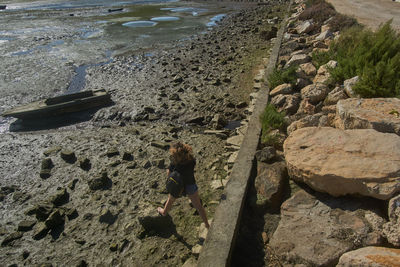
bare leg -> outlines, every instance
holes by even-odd
[[[168,198],[165,204],[164,208],[158,207],[157,210],[162,216],[166,216],[171,209],[172,207],[173,202],[174,204],[175,198],[170,194],[169,193]]]
[[[197,210],[201,218],[205,224],[206,228],[209,228],[209,225],[206,213],[204,208],[201,203],[200,198],[198,194],[198,191],[197,191],[193,194],[188,196],[190,199],[193,205]]]

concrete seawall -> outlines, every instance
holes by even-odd
[[[240,223],[243,206],[246,196],[248,186],[252,171],[255,154],[258,146],[261,133],[261,129],[260,116],[264,110],[268,102],[269,88],[265,84],[258,93],[257,99],[253,113],[250,118],[248,129],[242,144],[237,158],[233,167],[229,182],[226,187],[226,192],[216,211],[202,251],[199,256],[198,267],[221,266],[229,266],[232,252],[234,248],[237,233]],[[279,54],[279,50],[281,45],[287,22],[288,15],[286,15],[278,32],[276,41],[273,48],[265,74],[265,78],[271,73],[275,66]],[[292,1],[291,1],[288,8],[288,14],[291,8]]]

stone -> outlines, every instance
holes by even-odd
[[[227,123],[227,122],[223,116],[219,114],[215,114],[213,118],[210,123],[212,128],[218,130],[220,130],[224,128]]]
[[[23,234],[24,233],[20,232],[16,231],[18,232],[14,232],[5,237],[1,244],[1,246],[6,246],[8,245],[12,242],[18,239],[22,238]]]
[[[340,258],[338,263],[335,267],[346,267],[351,266],[364,267],[368,267],[372,266],[377,267],[396,266],[400,266],[400,249],[381,247],[376,247],[370,246],[351,251],[343,254]]]
[[[317,74],[314,78],[313,81],[313,83],[318,84],[316,83],[325,84],[330,80],[331,75],[329,71],[331,69],[333,69],[337,67],[337,62],[332,60],[327,63],[323,65],[318,69]]]
[[[69,199],[69,194],[65,188],[62,189],[58,190],[57,191],[57,192],[49,198],[49,202],[55,205],[56,206],[60,206],[64,204],[68,203]]]
[[[53,168],[54,166],[53,162],[52,162],[51,158],[44,158],[46,159],[42,159],[41,165],[41,169],[44,170],[49,170]]]
[[[227,161],[228,166],[229,165],[233,165],[235,162],[238,155],[239,151],[236,151],[232,153],[229,157]]]
[[[283,84],[282,84],[276,87],[270,92],[270,96],[272,97],[281,94],[291,94],[293,93],[293,89],[291,84],[287,83]]]
[[[298,65],[310,62],[311,61],[311,57],[305,54],[295,54],[297,55],[293,55],[285,65],[285,68],[287,68],[293,65]]]
[[[32,230],[33,227],[36,223],[36,221],[30,220],[25,220],[21,221],[18,225],[18,231],[22,232],[26,232]]]
[[[344,129],[374,129],[377,131],[387,133],[394,133],[400,136],[400,118],[399,114],[400,110],[400,99],[396,98],[380,98],[362,99],[350,98],[345,100],[341,100],[337,103],[336,124],[337,128]]]
[[[297,114],[304,115],[311,115],[315,114],[316,107],[314,106],[316,105],[311,104],[309,98],[304,98],[300,103],[297,112]]]
[[[168,150],[170,146],[168,143],[160,141],[154,141],[150,143],[151,146],[165,150]]]
[[[225,130],[206,130],[205,129],[204,134],[209,135],[214,135],[218,137],[219,138],[223,139],[227,139],[227,137],[229,133],[229,131]]]
[[[261,204],[261,206],[273,210],[278,210],[282,202],[283,196],[284,185],[288,179],[286,167],[284,162],[277,162],[272,164],[268,164],[259,162],[257,168],[257,176],[255,179],[255,187],[257,194],[257,203]]]
[[[91,164],[89,159],[87,158],[80,158],[79,160],[79,164],[80,168],[87,171],[91,169]]]
[[[319,83],[316,83],[309,85],[301,89],[301,95],[302,99],[308,98],[309,102],[313,104],[317,104],[321,101],[323,101],[328,94],[329,93],[329,89],[326,85]]]
[[[364,246],[366,241],[371,230],[364,218],[364,211],[373,208],[378,209],[377,205],[373,206],[374,201],[362,201],[345,197],[341,198],[331,197],[325,194],[319,194],[313,195],[301,189],[281,205],[281,219],[277,228],[270,240],[269,245],[274,251],[277,257],[281,257],[286,262],[301,262],[308,266],[335,266],[341,255],[348,251],[358,247]]]
[[[312,31],[313,30],[314,30],[315,25],[311,22],[313,21],[308,20],[303,22],[298,26],[297,25],[296,30],[298,34],[308,33]]]
[[[134,158],[132,152],[127,152],[126,150],[123,154],[122,159],[126,161],[133,161]]]
[[[390,200],[388,208],[389,222],[385,223],[383,226],[383,232],[385,236],[389,243],[397,247],[400,247],[400,195],[398,195]]]
[[[107,157],[110,158],[116,156],[118,156],[120,154],[117,148],[113,148],[109,149],[106,153]]]
[[[39,172],[39,176],[43,179],[48,179],[51,175],[51,170],[49,169],[41,169],[40,174]]]
[[[115,222],[118,216],[113,214],[109,209],[104,209],[101,213],[99,217],[99,222],[101,223],[105,223],[111,225]]]
[[[61,158],[66,162],[71,164],[75,162],[77,160],[74,152],[70,150],[66,149],[62,149],[60,154]]]
[[[64,224],[65,220],[64,215],[65,214],[58,209],[57,209],[49,215],[49,216],[45,222],[45,226],[46,225],[48,229],[53,229],[59,226]]]
[[[243,141],[244,137],[243,135],[236,135],[234,136],[233,136],[227,139],[226,142],[227,145],[240,147]]]
[[[400,191],[399,177],[394,174],[400,173],[400,137],[394,134],[382,133],[370,129],[352,130],[343,130],[327,127],[308,127],[291,132],[284,144],[284,153],[290,177],[295,180],[305,183],[316,191],[325,192],[333,196],[341,196],[351,194],[366,196],[384,200],[388,200]]]
[[[204,242],[206,238],[208,233],[208,229],[205,226],[204,222],[200,224],[199,231],[199,236],[200,242]],[[212,223],[212,219],[209,219],[210,220],[208,220],[210,227]]]
[[[204,116],[193,116],[195,117],[191,117],[185,121],[187,122],[185,123],[194,124],[203,125],[204,119],[205,119]]]
[[[42,223],[37,224],[33,232],[33,234],[32,236],[34,240],[39,240],[45,237],[49,231],[50,230],[43,221]]]
[[[277,110],[280,112],[284,111],[286,115],[292,115],[296,113],[299,108],[301,100],[301,97],[299,93],[298,93],[291,95],[287,95],[285,98],[285,103],[280,107]]]
[[[283,106],[286,101],[286,99],[287,95],[280,94],[278,95],[277,95],[273,97],[272,96],[271,102],[275,107],[279,107]]]
[[[276,156],[276,152],[275,148],[271,146],[266,146],[268,147],[265,147],[261,150],[256,151],[255,156],[258,162],[269,163],[274,160]]]
[[[296,73],[297,73],[297,76],[302,78],[307,79],[311,77],[311,76],[315,76],[317,71],[314,65],[310,62],[308,63],[300,64],[300,65]]]
[[[44,151],[43,153],[46,157],[50,157],[49,156],[57,153],[62,150],[62,147],[60,146],[53,146],[55,147],[51,147]]]
[[[101,173],[91,180],[88,181],[89,188],[92,190],[98,190],[105,189],[111,184],[111,180],[108,177],[107,172],[103,172]]]
[[[198,256],[200,253],[202,249],[202,245],[198,244],[196,244],[196,245],[192,247],[192,253],[194,256]]]
[[[328,93],[328,94],[324,101],[324,105],[328,106],[337,104],[338,101],[343,99],[347,99],[348,97],[345,92],[344,89],[345,88],[337,87],[335,89]]]
[[[345,80],[343,84],[344,85],[344,89],[347,95],[352,98],[359,98],[359,96],[355,93],[353,89],[354,85],[358,82],[359,78],[360,77],[356,76],[350,79]]]
[[[36,218],[40,221],[45,221],[52,212],[53,211],[53,207],[51,204],[47,203],[42,203],[35,206],[32,208],[27,210],[26,213],[28,215],[36,215]]]
[[[210,184],[211,188],[214,190],[222,189],[226,186],[227,180],[222,180],[218,179],[216,180],[212,180]]]
[[[161,159],[156,159],[152,160],[152,166],[155,166],[159,168],[160,169],[164,169],[165,167],[165,159],[159,158]]]
[[[334,37],[333,33],[329,30],[326,30],[322,32],[315,38],[315,40],[320,41],[327,39],[332,38]]]
[[[195,267],[197,266],[197,262],[196,259],[192,258],[189,258],[189,259],[185,261],[185,263],[181,266],[184,267]]]

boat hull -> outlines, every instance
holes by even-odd
[[[39,119],[45,117],[52,117],[77,112],[108,105],[112,103],[110,96],[105,90],[97,90],[95,91],[87,91],[74,94],[65,95],[35,102],[9,110],[2,114],[3,117],[13,117],[25,120],[28,119]]]

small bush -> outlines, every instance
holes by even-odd
[[[278,112],[272,104],[268,104],[260,118],[261,119],[262,129],[262,134],[261,139],[262,143],[266,144],[271,145],[279,141],[279,138],[273,134],[271,134],[271,131],[276,129],[283,130],[286,125],[285,117],[285,113],[283,111],[282,113]]]
[[[353,18],[342,14],[336,14],[329,22],[328,24],[333,32],[340,31],[338,30],[342,31],[351,27],[358,25],[357,21]]]
[[[298,67],[297,65],[294,65],[286,69],[277,70],[276,67],[268,77],[268,79],[269,87],[272,89],[279,85],[286,83],[289,83],[293,85],[295,84],[297,79],[296,72],[296,71]]]
[[[332,17],[336,14],[336,12],[332,5],[323,1],[313,1],[312,5],[307,8],[299,15],[299,19],[302,20],[306,20],[313,19],[314,23],[321,24],[328,19]]]
[[[344,32],[338,40],[332,43],[329,51],[325,53],[314,53],[316,65],[322,65],[328,58],[338,61],[338,67],[330,71],[334,82],[341,83],[345,80],[359,75],[359,82],[353,87],[354,91],[362,97],[400,97],[400,35],[393,30],[390,25],[391,21],[388,21],[375,32],[357,27],[353,27]]]

